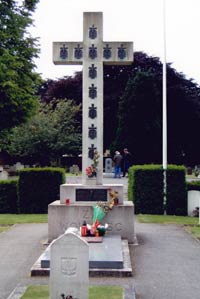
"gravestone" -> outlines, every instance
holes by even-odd
[[[112,173],[112,159],[110,158],[106,158],[105,161],[105,173]]]
[[[7,180],[8,178],[8,172],[6,170],[2,170],[1,172],[0,170],[0,180]]]
[[[75,164],[73,164],[70,168],[70,170],[69,168],[70,173],[78,175],[78,174],[80,170],[79,171],[79,166]]]
[[[196,209],[194,208],[200,207],[200,191],[194,190],[189,190],[187,193],[187,215],[189,216],[193,216],[193,211]]]
[[[24,169],[24,165],[22,164],[20,163],[22,162],[17,162],[15,165],[16,171],[18,171]]]
[[[51,266],[50,275],[50,299],[60,299],[64,298],[79,299],[88,299],[89,272],[89,247],[86,241],[79,236],[75,233],[67,231],[65,234],[61,235],[58,239],[54,240],[51,246],[50,251]]]

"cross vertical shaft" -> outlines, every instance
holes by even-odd
[[[94,149],[99,153],[97,176],[97,184],[102,184],[103,170],[103,63],[101,55],[101,51],[103,32],[103,26],[102,13],[92,13],[88,12],[84,13],[83,28],[84,51],[83,68],[83,132],[87,132],[89,127],[93,125],[97,128],[96,138],[92,139],[87,135],[87,136],[83,133],[83,152],[82,150],[83,156],[82,166],[83,168],[83,183],[89,184],[89,181],[84,170],[92,163],[92,159],[88,154],[89,149],[94,145]],[[93,106],[96,111],[96,117],[92,118],[89,115],[89,109]]]

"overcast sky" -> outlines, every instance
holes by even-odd
[[[151,56],[159,56],[163,61],[163,0],[63,0],[41,0],[33,16],[35,20],[35,28],[31,30],[32,36],[40,38],[40,44],[41,50],[40,57],[36,62],[39,71],[44,79],[49,78],[51,79],[60,78],[66,75],[72,75],[74,71],[81,69],[81,66],[60,66],[52,64],[52,41],[82,41],[83,23],[83,11],[103,11],[104,41],[134,41],[134,51],[142,51]],[[180,72],[184,73],[188,79],[192,78],[200,85],[200,0],[166,0],[166,53],[167,62],[173,62],[172,66]]]

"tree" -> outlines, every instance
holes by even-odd
[[[161,97],[162,99],[161,90],[161,84],[160,80],[156,80],[156,75],[150,71],[138,71],[138,73],[129,80],[126,90],[120,101],[118,116],[119,123],[116,134],[115,148],[121,149],[127,147],[131,152],[134,158],[134,163],[142,164],[143,163],[158,163],[161,161],[162,147],[162,137],[161,120],[162,114]]]
[[[21,157],[29,157],[34,163],[38,162],[42,165],[49,165],[51,161],[59,160],[63,154],[73,155],[81,152],[81,137],[79,124],[76,119],[76,115],[79,113],[80,105],[76,105],[70,100],[66,101],[55,101],[50,104],[41,104],[40,108],[37,114],[31,118],[28,122],[13,129],[6,144],[3,148],[8,151],[9,154]]]
[[[132,75],[128,82],[124,93],[119,104],[117,131],[115,141],[113,146],[119,148],[128,147],[132,153],[134,158],[134,163],[162,163],[162,65],[158,58],[149,58],[147,55],[139,53],[139,58],[135,52],[135,57],[140,59],[133,64]],[[168,162],[171,163],[192,165],[194,163],[198,163],[199,157],[200,144],[197,142],[195,128],[200,127],[200,87],[191,80],[187,80],[183,74],[179,73],[168,64],[167,67],[167,94],[168,128]]]
[[[162,163],[162,64],[158,57],[151,57],[142,52],[134,52],[134,61],[131,66],[126,66],[108,65],[104,66],[104,150],[108,148],[113,152],[127,146],[134,156],[134,163]],[[184,75],[178,72],[168,64],[167,67],[167,92],[168,114],[168,162],[175,163],[184,163],[190,165],[198,163],[200,146],[197,141],[196,130],[200,124],[200,87],[191,80],[186,79]],[[65,77],[56,81],[48,81],[41,87],[42,97],[42,101],[48,102],[60,95],[64,98],[68,98],[75,99],[76,104],[81,103],[82,95],[82,75],[79,71],[74,77]],[[79,116],[80,125],[81,127],[81,116]]]
[[[37,40],[31,37],[27,30],[27,29],[32,23],[31,14],[34,10],[36,5],[39,0],[27,0],[23,2],[23,5],[19,5],[18,1],[10,0],[2,0],[0,3],[1,18],[0,23],[0,116],[0,131],[11,128],[14,126],[19,124],[29,118],[33,113],[37,104],[36,90],[41,82],[40,76],[33,71],[35,66],[33,59],[38,56]]]

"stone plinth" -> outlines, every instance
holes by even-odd
[[[78,203],[68,205],[59,203],[61,201],[55,201],[48,206],[48,241],[50,242],[58,237],[65,232],[68,227],[74,227],[79,228],[82,224],[85,219],[87,223],[92,224],[93,208],[94,203]],[[101,222],[103,224],[108,223],[109,227],[107,234],[117,234],[121,235],[122,239],[127,239],[129,243],[134,243],[135,239],[134,228],[134,207],[133,203],[128,201],[124,201],[123,203],[113,207],[107,214]]]
[[[108,201],[109,199],[109,190],[112,189],[113,191],[117,191],[119,195],[118,197],[119,201],[119,205],[123,203],[123,184],[111,184],[95,185],[91,185],[73,184],[62,184],[60,187],[60,200],[61,204],[65,204],[66,203],[66,199],[70,199],[70,203],[72,204],[82,201],[77,199],[77,193],[81,194],[80,193],[82,189],[84,194],[84,190],[91,190],[91,192],[94,190],[105,190],[107,191],[106,200],[102,199],[102,195],[100,194],[95,196],[98,197],[91,200],[94,201]],[[85,198],[84,202],[86,202],[90,201],[89,199]],[[98,194],[98,191],[95,193]]]

